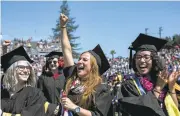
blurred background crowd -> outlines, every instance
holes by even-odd
[[[32,42],[31,39],[33,38],[31,38],[26,41],[24,41],[20,39],[14,39],[14,41],[11,41],[7,40],[1,41],[0,50],[1,55],[7,50],[6,52],[13,50],[15,48],[16,48],[21,45],[24,45],[25,48],[31,58],[31,59],[35,61],[32,65],[34,68],[37,76],[40,76],[42,72],[43,66],[45,65],[46,59],[44,56],[50,52],[52,51],[56,51],[59,49],[59,45],[60,45],[58,41],[53,41],[49,42],[46,40],[41,40],[36,42]],[[112,86],[116,83],[122,81],[123,77],[129,75],[133,75],[134,73],[133,69],[129,69],[129,58],[127,57],[117,56],[119,57],[109,58],[108,56],[108,60],[110,64],[110,69],[103,74],[105,82],[108,82],[110,86],[111,84]],[[180,68],[180,44],[176,44],[176,45],[169,47],[165,47],[158,52],[159,55],[164,59],[165,59],[167,68],[170,71],[175,70],[179,70]]]

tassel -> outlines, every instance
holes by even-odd
[[[133,68],[132,67],[132,46],[130,46],[129,49],[130,49],[129,62],[129,69]]]

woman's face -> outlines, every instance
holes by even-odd
[[[86,52],[82,54],[81,55],[77,63],[77,71],[78,77],[85,77],[90,73],[91,69],[90,57],[91,57],[90,53]]]
[[[59,66],[58,62],[58,58],[53,58],[48,61],[49,63],[49,67],[51,71],[54,70],[56,70]]]
[[[151,52],[149,51],[139,51],[136,55],[135,57],[136,67],[139,73],[143,75],[147,74],[151,71],[152,65],[152,59]]]
[[[30,68],[31,68],[27,62],[28,61],[18,61],[17,64],[16,70],[17,78],[18,82],[23,82],[27,81],[30,75]]]

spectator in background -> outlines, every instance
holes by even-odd
[[[43,70],[42,74],[39,78],[38,82],[37,87],[41,89],[43,92],[48,101],[48,102],[59,105],[59,100],[61,89],[62,91],[65,83],[65,78],[63,74],[63,69],[64,65],[62,57],[63,56],[62,52],[57,52],[53,51],[46,55],[47,59],[46,64]],[[58,60],[61,58],[61,61]]]

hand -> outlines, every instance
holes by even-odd
[[[5,40],[3,43],[4,46],[9,46],[11,43],[11,41],[9,40]]]
[[[169,91],[172,91],[174,88],[174,86],[177,80],[180,75],[180,71],[178,71],[174,72],[176,71],[173,72],[170,74],[168,83]]]
[[[77,107],[79,107],[73,103],[69,98],[65,97],[64,97],[62,98],[61,99],[61,103],[64,108],[68,110],[72,110],[71,111],[75,109]]]
[[[161,91],[168,82],[168,71],[166,70],[162,70],[164,71],[160,71],[158,75],[158,78],[156,83],[156,87],[155,88],[160,91]]]
[[[61,27],[66,27],[67,21],[68,21],[68,17],[65,15],[61,13],[60,16],[60,23]]]

